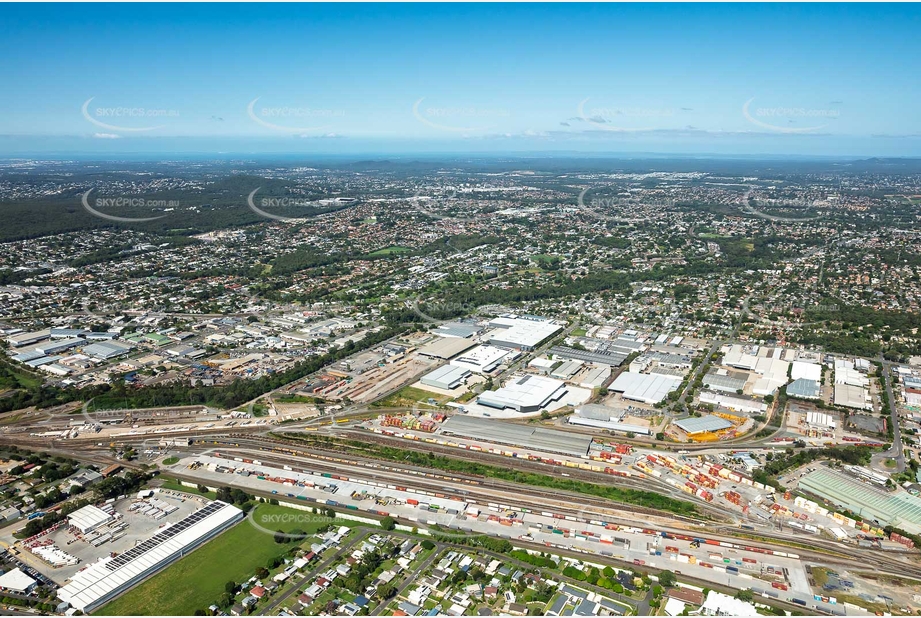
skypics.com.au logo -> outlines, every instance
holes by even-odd
[[[840,118],[840,111],[836,109],[812,109],[800,107],[789,107],[783,106],[750,108],[756,97],[752,97],[743,104],[742,113],[746,120],[756,126],[774,132],[790,134],[803,134],[818,131],[828,126],[828,122],[816,123]],[[810,126],[791,126],[802,121],[808,121]]]
[[[261,97],[256,97],[247,106],[246,111],[249,118],[259,125],[274,131],[295,134],[306,134],[329,129],[332,120],[345,117],[345,111],[340,109],[328,109],[297,106],[267,106],[255,107]]]
[[[314,205],[312,201],[304,198],[296,197],[264,197],[260,199],[260,207],[256,205],[255,198],[256,194],[262,187],[257,187],[247,196],[247,205],[252,211],[262,217],[282,222],[294,223],[303,222],[304,218],[287,217],[279,215],[263,210],[263,208],[277,208],[310,207]]]
[[[139,209],[152,210],[171,211],[179,206],[178,200],[151,200],[136,196],[100,197],[95,199],[91,205],[90,194],[96,189],[92,188],[82,194],[81,203],[86,211],[96,217],[110,221],[124,223],[140,223],[158,220],[167,216],[166,214],[149,217],[128,217],[109,214],[102,212],[99,208]]]
[[[456,187],[444,187],[432,190],[431,195],[418,189],[410,199],[410,204],[412,208],[430,218],[440,221],[460,224],[474,222],[473,218],[443,213],[450,213],[464,204]]]
[[[615,216],[607,214],[603,211],[623,206],[621,200],[611,197],[603,197],[588,195],[595,190],[591,187],[586,187],[579,194],[577,198],[577,212],[584,213],[598,220],[615,223],[638,223],[645,220],[640,217],[631,217]]]
[[[412,114],[420,123],[443,132],[464,133],[473,133],[485,131],[495,128],[497,119],[508,119],[511,115],[508,110],[500,108],[486,108],[471,106],[457,106],[453,105],[443,107],[429,106],[423,107],[422,104],[426,97],[420,97],[412,106]]]
[[[329,517],[325,513],[303,512],[296,512],[274,513],[262,512],[258,507],[253,509],[248,513],[247,518],[252,526],[261,532],[273,536],[280,542],[288,542],[301,541],[314,535],[316,533],[306,531],[336,525],[335,517]]]
[[[672,117],[676,114],[674,110],[665,108],[654,108],[633,106],[629,107],[594,107],[586,109],[586,105],[591,98],[584,98],[577,106],[577,119],[601,130],[626,133],[635,132],[644,132],[656,130],[656,127],[649,126],[633,127],[623,126],[623,120],[628,119],[640,119],[644,124],[649,123],[651,119]]]
[[[118,106],[112,107],[96,106],[91,108],[90,105],[96,97],[91,97],[85,101],[81,108],[81,112],[84,118],[91,123],[101,128],[118,133],[139,133],[152,131],[166,127],[168,123],[150,125],[150,120],[159,120],[177,118],[181,115],[177,110],[167,109],[153,109],[142,107],[130,107]],[[139,126],[130,126],[134,121]]]

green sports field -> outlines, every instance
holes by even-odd
[[[192,615],[196,609],[205,609],[220,598],[226,583],[231,580],[239,583],[250,578],[257,568],[268,565],[273,557],[283,554],[295,544],[277,544],[272,535],[257,529],[247,518],[232,528],[128,592],[93,613],[97,615]],[[280,518],[270,526],[271,531],[279,529],[288,532],[297,529],[310,533],[325,525],[321,517],[312,517],[319,521],[302,521],[305,517],[309,520],[312,513],[274,505],[260,504],[253,518],[259,521],[266,515],[289,516],[290,522]],[[336,520],[337,525],[355,525],[355,522]]]

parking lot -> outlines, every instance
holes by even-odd
[[[202,506],[206,499],[189,494],[167,490],[161,490],[154,495],[154,499],[176,507],[175,511],[159,519],[131,510],[132,503],[141,502],[135,497],[126,498],[113,503],[117,516],[114,523],[121,522],[128,524],[123,535],[96,546],[82,539],[65,525],[46,536],[57,548],[78,559],[78,564],[54,567],[19,545],[19,557],[22,561],[58,584],[62,584],[77,572],[100,558],[113,553],[121,553],[148,539],[167,523],[178,521]]]

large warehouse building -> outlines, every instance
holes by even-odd
[[[700,403],[711,404],[736,412],[743,412],[749,414],[760,414],[767,411],[767,405],[762,400],[741,396],[737,396],[709,391],[704,390],[700,392],[699,399]]]
[[[623,352],[615,351],[608,349],[591,351],[572,348],[565,346],[554,346],[547,352],[555,358],[562,358],[607,365],[612,366],[620,366],[627,358],[628,354]]]
[[[75,574],[67,584],[58,590],[58,597],[84,613],[92,611],[136,584],[163,568],[242,519],[244,515],[240,509],[220,501],[214,501],[176,523],[165,527],[149,539],[114,557],[107,556]]]
[[[563,329],[563,327],[548,319],[534,316],[524,316],[504,315],[489,321],[489,328],[497,329],[490,335],[489,342],[493,345],[503,347],[530,351],[536,348],[542,343]]]
[[[799,480],[798,488],[841,506],[862,518],[871,521],[875,520],[882,526],[891,525],[913,534],[921,534],[921,499],[904,491],[888,492],[869,483],[858,480],[850,475],[833,471],[824,467],[820,467]]]
[[[624,422],[626,411],[597,404],[585,404],[575,409],[575,414],[569,416],[567,420],[570,424],[590,427],[624,433],[633,433],[639,435],[650,435],[651,431],[649,426],[628,423]]]
[[[497,368],[502,362],[509,358],[512,353],[508,350],[489,345],[481,345],[464,353],[451,361],[451,364],[457,367],[461,367],[470,371],[482,374],[491,372]]]
[[[418,353],[423,356],[445,360],[449,359],[473,347],[476,343],[471,340],[459,337],[439,337],[439,338],[421,347]]]
[[[872,410],[873,406],[867,389],[849,384],[836,384],[834,386],[834,404],[836,405],[859,409]]]
[[[79,531],[84,535],[113,520],[113,516],[105,511],[92,505],[87,505],[75,511],[68,515],[68,524]]]
[[[564,396],[567,390],[564,382],[549,378],[533,375],[527,375],[515,379],[495,391],[486,391],[477,398],[477,403],[486,406],[498,409],[510,408],[523,413],[536,412]]]
[[[464,368],[450,365],[445,365],[426,375],[420,380],[421,384],[447,390],[452,390],[463,384],[467,377],[471,375],[470,371]]]
[[[688,435],[691,436],[698,434],[715,432],[731,428],[732,424],[728,421],[720,417],[713,415],[705,415],[698,417],[692,417],[676,421],[673,423]]]
[[[586,457],[593,438],[561,431],[465,416],[456,415],[447,419],[439,430],[442,434],[459,436],[465,438],[571,456]]]
[[[624,398],[649,404],[655,404],[663,400],[668,394],[676,389],[682,382],[681,378],[659,374],[645,374],[626,372],[619,375],[609,387],[610,391],[620,392]]]

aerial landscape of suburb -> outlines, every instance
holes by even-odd
[[[0,5],[2,74],[11,88],[0,102],[0,616],[921,616],[921,125],[917,5],[770,4],[240,4]]]

